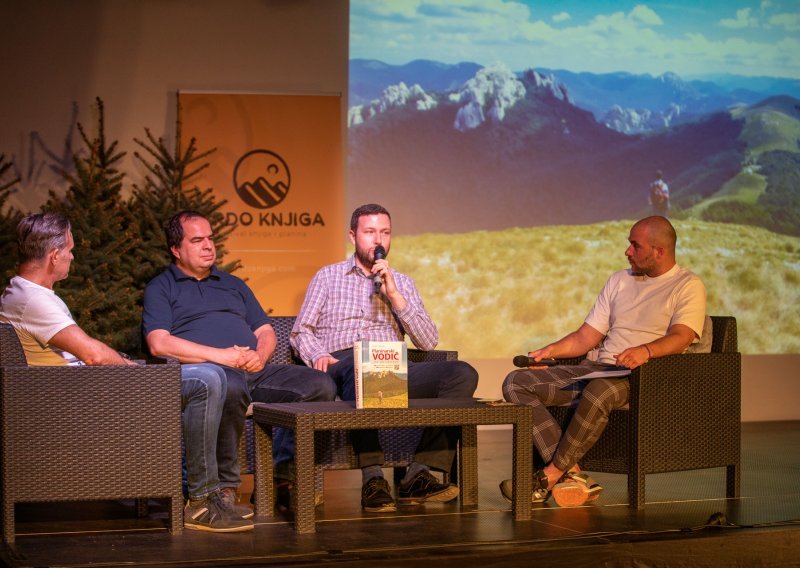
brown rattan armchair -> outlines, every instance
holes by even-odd
[[[1,451],[0,457],[3,539],[9,543],[15,542],[14,503],[136,499],[138,503],[149,497],[170,499],[170,527],[173,533],[182,531],[180,365],[162,364],[139,366],[28,367],[17,335],[9,324],[0,324],[0,402],[2,410],[0,425]]]
[[[580,462],[581,467],[589,471],[628,474],[629,507],[640,509],[645,505],[645,474],[726,467],[726,495],[730,498],[740,496],[741,355],[738,351],[736,319],[728,316],[712,316],[713,334],[711,353],[693,353],[668,356],[652,360],[633,371],[630,377],[631,390],[628,408],[612,411],[605,431]],[[564,407],[548,407],[556,420],[564,427],[575,410]]]

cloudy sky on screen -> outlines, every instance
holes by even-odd
[[[540,0],[351,0],[351,58],[377,59],[390,64],[403,64],[416,59],[430,59],[448,63],[470,61],[485,65],[501,61],[516,71],[531,67],[602,73],[620,71],[658,75],[670,71],[685,77],[721,73],[755,76],[800,78],[800,0],[675,0],[646,3],[620,1]]]

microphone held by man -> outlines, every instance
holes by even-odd
[[[377,245],[374,250],[373,257],[374,255],[374,262],[386,258],[386,252],[383,246]],[[373,280],[374,292],[375,294],[379,294],[382,283],[382,279],[380,273],[377,273],[372,276]]]
[[[538,361],[531,357],[523,355],[518,355],[513,358],[513,364],[517,367],[522,368],[526,367],[545,366],[554,366],[560,364],[558,360],[550,358],[544,358]]]

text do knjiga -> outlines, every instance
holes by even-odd
[[[225,212],[225,224],[231,226],[253,226],[251,225],[274,227],[302,227],[325,226],[325,222],[321,213],[299,212],[260,212],[255,215],[246,211],[241,213],[229,212]]]

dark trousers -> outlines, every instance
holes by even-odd
[[[223,410],[219,438],[219,446],[225,448],[224,452],[217,451],[220,472],[229,470],[239,477],[238,446],[244,426],[246,409],[251,401],[271,403],[317,401],[332,401],[336,393],[335,385],[325,373],[301,365],[267,364],[260,372],[252,373],[229,367],[222,367],[227,377],[228,399]],[[294,435],[292,431],[276,427],[273,431],[273,458],[276,470],[276,477],[292,477],[290,464],[294,457]],[[221,474],[220,483],[224,485]]]
[[[465,361],[443,361],[439,362],[408,363],[408,380],[409,398],[445,398],[460,399],[471,398],[477,386],[478,372]],[[459,432],[459,428],[426,428],[415,452],[415,461],[440,471],[449,472],[455,456]],[[328,367],[328,373],[337,385],[337,393],[342,400],[355,400],[355,395],[353,349],[346,349],[331,354],[338,362]],[[360,467],[384,464],[384,456],[376,430],[359,430],[350,432],[354,450],[358,457]]]

